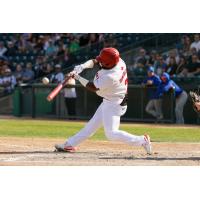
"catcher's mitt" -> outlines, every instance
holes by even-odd
[[[189,94],[193,104],[193,108],[195,112],[197,112],[199,115],[200,111],[200,95],[195,92],[190,91],[190,93]]]

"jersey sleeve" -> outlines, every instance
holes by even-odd
[[[103,76],[100,78],[96,78],[93,82],[96,88],[101,89],[99,90],[103,90],[109,87],[115,83],[115,80],[109,76]]]

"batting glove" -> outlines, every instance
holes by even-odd
[[[74,71],[78,74],[80,74],[84,69],[83,65],[81,64],[82,65],[78,65],[74,67]]]

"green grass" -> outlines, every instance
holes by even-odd
[[[7,120],[2,120],[1,118],[0,123],[0,137],[14,136],[15,137],[39,137],[62,138],[66,138],[73,135],[80,130],[84,126],[85,122],[67,122],[63,121],[29,120],[15,120],[11,119]],[[153,141],[162,142],[200,142],[200,131],[199,127],[186,127],[158,126],[144,125],[126,124],[122,124],[120,129],[127,131],[133,134],[140,135],[145,133],[149,133]],[[104,129],[100,129],[91,139],[98,140],[106,140],[103,130]]]

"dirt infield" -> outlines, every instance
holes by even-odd
[[[200,165],[200,143],[153,143],[154,154],[148,157],[142,147],[131,147],[120,143],[116,143],[108,141],[86,141],[81,145],[76,153],[62,153],[54,152],[54,144],[62,142],[62,140],[56,139],[28,138],[0,137],[0,166],[11,166],[36,166],[62,165],[69,166],[112,166],[116,165],[121,166],[125,165],[138,166],[150,165],[155,166],[162,165],[167,166],[171,165],[173,166]]]

